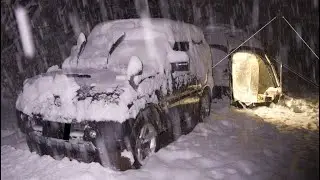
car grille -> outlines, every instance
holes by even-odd
[[[71,127],[71,124],[63,123],[54,122],[44,121],[43,124],[43,128],[42,135],[46,137],[49,137],[59,139],[69,140],[70,131]]]
[[[84,123],[64,123],[47,121],[40,119],[42,118],[36,117],[37,116],[31,117],[29,116],[28,120],[29,126],[29,128],[30,126],[32,131],[37,132],[37,134],[41,134],[42,136],[51,138],[60,139],[66,140],[73,139],[83,140],[83,137],[85,125]]]

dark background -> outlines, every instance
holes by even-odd
[[[315,52],[319,56],[319,0],[313,0],[151,0],[147,1],[121,0],[18,0],[1,0],[1,103],[14,102],[22,86],[24,79],[46,71],[49,66],[60,64],[69,55],[71,47],[76,44],[76,40],[80,32],[88,34],[97,23],[110,20],[129,18],[138,18],[141,11],[146,9],[146,2],[148,2],[150,17],[163,17],[187,22],[202,27],[214,23],[231,24],[246,30],[251,34],[264,25],[276,15],[283,15],[302,36]],[[319,61],[295,34],[285,22],[279,18],[256,35],[262,42],[271,56],[278,59],[317,85],[319,84]],[[32,31],[36,50],[35,58],[29,59],[24,57],[14,14],[14,9],[19,5],[25,7],[31,20]],[[318,88],[295,75],[291,72],[284,69],[284,87],[286,92],[301,96],[314,92],[318,92]]]

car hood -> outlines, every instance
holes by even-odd
[[[16,102],[16,109],[30,116],[40,115],[43,120],[66,123],[86,121],[114,121],[123,122],[129,118],[135,118],[141,108],[150,102],[155,103],[157,102],[156,96],[154,92],[165,82],[165,76],[153,75],[155,76],[149,76],[151,72],[145,69],[141,76],[144,77],[137,90],[132,87],[123,72],[119,71],[103,69],[102,70],[84,69],[79,69],[75,70],[69,69],[57,69],[28,79],[24,82],[23,91],[20,93]]]
[[[17,109],[28,115],[40,114],[47,120],[51,121],[70,122],[75,119],[79,121],[101,119],[112,119],[119,118],[123,119],[128,118],[120,116],[114,117],[110,116],[110,112],[117,110],[120,114],[124,114],[128,110],[127,105],[133,100],[135,95],[127,80],[125,75],[109,70],[70,70],[60,70],[62,69],[42,74],[26,80],[24,83],[23,90],[19,95],[16,104]]]
[[[53,77],[53,78],[58,75],[66,76],[68,79],[73,80],[81,87],[85,86],[94,87],[98,91],[105,91],[108,89],[117,87],[122,86],[124,85],[127,79],[125,74],[106,69],[64,69],[62,70],[54,71],[46,73],[36,77],[33,81],[39,78],[44,77]]]

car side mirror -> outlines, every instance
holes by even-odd
[[[189,57],[186,52],[180,51],[170,51],[167,56],[169,61],[171,65],[171,71],[172,73],[178,71],[189,71]]]
[[[78,55],[77,53],[77,58],[78,60],[81,53],[82,53],[87,42],[86,37],[84,34],[84,33],[81,32],[77,40],[77,45],[79,48]]]
[[[177,62],[175,63],[171,63],[171,69],[172,73],[178,71],[189,71],[189,62]]]

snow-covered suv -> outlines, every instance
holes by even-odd
[[[201,30],[193,25],[166,19],[128,19],[102,23],[96,26],[87,38],[81,33],[78,38],[77,45],[72,48],[70,56],[63,62],[61,70],[58,66],[50,67],[46,73],[25,80],[22,93],[18,97],[16,104],[19,125],[21,130],[26,133],[27,143],[31,151],[35,151],[41,155],[50,155],[56,158],[68,157],[86,162],[99,162],[103,165],[110,165],[118,169],[139,168],[152,153],[176,138],[182,133],[190,132],[197,123],[210,114],[210,102],[213,83],[211,68],[212,64],[211,59],[210,49]]]

